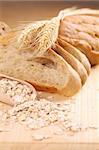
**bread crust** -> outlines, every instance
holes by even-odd
[[[53,50],[54,48],[55,53],[56,52],[64,58],[67,62],[67,63],[71,65],[74,70],[78,73],[81,79],[82,83],[82,86],[86,81],[88,76],[87,72],[85,68],[82,64],[83,63],[78,62],[80,61],[78,60],[72,55],[67,51],[66,52],[66,47],[64,50],[59,44],[55,44]]]
[[[71,39],[67,37],[62,37],[62,40],[63,38],[65,42],[67,42],[78,49],[79,50],[84,54],[85,54],[88,59],[90,62],[90,63],[92,66],[95,65],[99,64],[99,52],[95,51],[93,51],[91,47],[86,41],[77,39]]]
[[[75,14],[77,15],[66,16],[62,21],[61,19],[59,35],[64,37],[65,41],[69,42],[70,44],[74,46],[86,55],[89,60],[92,66],[93,65],[99,64],[99,21],[98,16],[96,17],[97,16],[83,15],[79,15]]]
[[[73,56],[81,62],[81,65],[82,63],[85,68],[89,76],[90,73],[91,67],[91,66],[89,61],[87,57],[80,51],[75,47],[72,45],[70,45],[72,44],[68,42],[68,38],[61,36],[59,36],[58,41],[61,46],[65,49],[66,49],[66,51],[73,55]]]
[[[52,92],[67,96],[72,96],[78,92],[81,88],[81,80],[78,74],[62,57],[56,53],[51,49],[49,49],[41,56],[41,60],[43,56],[43,60],[45,58],[46,61],[48,61],[48,64],[42,64],[44,63],[37,57],[32,57],[32,52],[26,51],[24,56],[24,51],[19,51],[12,46],[10,45],[6,46],[8,47],[2,47],[0,50],[0,73],[4,74],[11,77],[17,78],[22,80],[27,81],[33,85],[38,90],[40,90],[48,92]],[[50,61],[51,63],[50,65],[49,63]],[[46,63],[45,61],[44,62],[45,63]]]
[[[49,58],[49,52],[52,56],[53,54],[53,59],[55,59],[55,57],[59,58],[59,61],[61,58],[62,63],[64,63],[67,69],[67,76],[68,80],[67,80],[65,85],[62,89],[58,90],[58,93],[63,95],[66,96],[72,96],[78,92],[81,88],[82,87],[81,82],[80,76],[78,74],[71,66],[72,65],[68,64],[68,62],[64,60],[64,58],[55,52],[51,49],[49,49],[49,51],[48,55],[44,55]]]

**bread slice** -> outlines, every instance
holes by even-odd
[[[91,65],[90,65],[89,61],[86,56],[75,47],[73,46],[69,43],[68,42],[67,38],[62,36],[58,36],[61,38],[58,38],[58,41],[61,46],[68,52],[71,54],[77,59],[82,63],[80,64],[84,64],[83,65],[87,71],[88,75],[89,75],[91,69]]]
[[[13,77],[23,80],[27,81],[33,85],[34,85],[36,89],[45,91],[50,92],[54,92],[65,95],[66,96],[71,96],[75,94],[80,90],[81,86],[81,80],[77,72],[60,56],[51,49],[49,49],[40,57],[33,57],[32,54],[33,52],[30,50],[25,50],[19,51],[10,45],[3,47],[0,50],[0,73]]]
[[[79,62],[78,59],[77,59],[71,54],[67,51],[65,50],[67,49],[63,49],[59,44],[55,44],[53,50],[54,48],[55,53],[56,52],[65,59],[67,63],[71,65],[74,70],[78,73],[81,79],[82,83],[82,86],[84,84],[87,79],[88,75],[86,70],[84,66],[83,67],[82,63]]]
[[[92,50],[92,48],[87,41],[77,39],[73,39],[66,37],[62,37],[60,38],[64,39],[65,42],[67,42],[79,50],[84,54],[85,54],[89,61],[90,61],[91,65],[94,65],[99,64],[99,52],[95,51]]]
[[[3,36],[11,30],[9,26],[5,23],[0,21],[0,37]]]
[[[68,42],[77,48],[87,56],[91,64],[94,65],[99,64],[99,14],[98,12],[98,16],[86,15],[77,15],[67,16],[62,20],[61,21],[60,26],[59,35],[62,36],[66,37],[66,40],[68,37]]]

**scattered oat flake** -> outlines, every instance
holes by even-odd
[[[6,112],[4,112],[0,111],[0,121],[6,121],[6,120],[11,118],[13,120],[22,124],[27,127],[31,130],[35,130],[36,131],[39,129],[43,129],[44,127],[48,127],[53,125],[52,129],[51,127],[51,133],[52,131],[53,135],[64,135],[65,132],[70,131],[72,134],[73,135],[78,132],[80,131],[84,131],[89,128],[97,128],[96,121],[93,121],[93,120],[89,113],[90,118],[89,122],[85,121],[88,120],[87,115],[85,116],[82,114],[81,113],[80,105],[82,109],[84,109],[87,113],[89,109],[91,113],[92,111],[95,117],[96,115],[96,108],[95,110],[96,105],[93,101],[93,104],[89,103],[90,105],[86,106],[87,104],[83,101],[75,99],[66,101],[64,102],[56,102],[50,101],[48,100],[53,98],[51,97],[45,98],[41,98],[38,96],[35,98],[33,94],[30,89],[26,86],[24,84],[24,87],[16,81],[14,82],[13,83],[7,80],[0,80],[0,88],[2,88],[3,87],[6,92],[11,96],[12,96],[17,103],[10,109]],[[49,133],[47,136],[43,133],[35,134],[33,134],[33,138],[37,140],[41,140],[51,137],[49,136],[53,136]],[[57,127],[55,126],[56,124],[60,126]],[[5,131],[1,129],[0,132],[1,132]],[[7,87],[7,89],[5,85],[9,86]],[[12,88],[14,90],[11,92]],[[85,107],[83,108],[82,107],[83,105]],[[83,119],[83,123],[82,121]]]
[[[3,76],[0,80],[0,90],[1,90],[14,101],[15,104],[20,104],[25,102],[26,101],[32,100],[32,102],[35,98],[36,96],[36,92],[35,94],[33,90],[32,92],[32,89],[27,85],[24,84],[26,83],[22,83],[18,81],[17,81],[7,78],[4,77],[3,79]]]
[[[41,140],[40,141],[45,139],[52,138],[48,135],[44,134],[34,134],[32,135],[33,139],[37,140]]]

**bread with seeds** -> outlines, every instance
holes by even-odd
[[[37,90],[41,90],[49,92],[54,92],[67,96],[71,96],[77,93],[80,89],[82,85],[81,84],[81,80],[78,74],[61,56],[56,53],[51,49],[46,50],[46,52],[40,57],[33,57],[32,55],[33,51],[29,50],[19,50],[10,45],[6,46],[3,46],[0,50],[0,73],[13,77],[23,80],[27,81],[33,85]]]

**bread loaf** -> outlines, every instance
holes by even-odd
[[[4,36],[0,37],[0,43],[1,47],[0,52],[0,73],[17,78],[23,80],[27,81],[33,85],[37,88],[35,89],[50,92],[55,92],[67,96],[71,96],[77,93],[85,82],[90,72],[90,67],[91,69],[90,63],[93,65],[98,63],[99,59],[98,50],[99,46],[98,31],[99,22],[98,18],[99,16],[98,14],[99,12],[93,11],[86,9],[77,10],[73,9],[69,9],[62,12],[60,12],[58,16],[50,20],[42,21],[37,22],[28,24],[25,26],[19,26],[19,29],[10,31],[9,33]]]
[[[55,44],[54,47],[54,51],[56,52],[65,59],[67,63],[71,65],[74,70],[78,73],[81,79],[82,83],[82,86],[84,84],[87,79],[88,75],[86,70],[84,66],[83,67],[82,63],[80,63],[78,59],[77,59],[67,51],[65,50],[67,49],[63,49],[59,44]]]
[[[58,38],[58,41],[61,46],[68,52],[74,56],[74,57],[82,63],[80,64],[84,64],[82,65],[86,68],[88,75],[90,73],[91,67],[91,66],[87,57],[80,51],[78,50],[80,49],[78,49],[69,43],[66,37],[58,36],[61,38]]]
[[[49,92],[54,92],[62,94],[67,96],[71,96],[78,92],[80,90],[81,86],[81,80],[78,74],[62,57],[56,53],[51,49],[49,49],[40,57],[33,57],[32,55],[32,51],[30,50],[25,50],[19,51],[10,45],[8,46],[3,46],[0,50],[0,73],[10,76],[27,81],[29,82],[37,88],[35,89],[42,90]]]
[[[99,64],[99,13],[98,11],[94,12],[91,13],[91,9],[89,15],[85,10],[85,15],[83,9],[83,14],[80,14],[80,15],[76,13],[76,14],[77,15],[73,14],[69,16],[64,17],[61,21],[60,25],[59,36],[62,36],[66,42],[68,42],[72,45],[74,46],[82,52],[87,56],[91,64],[94,65]],[[93,15],[91,14],[93,13]],[[96,16],[95,14],[96,12]]]

